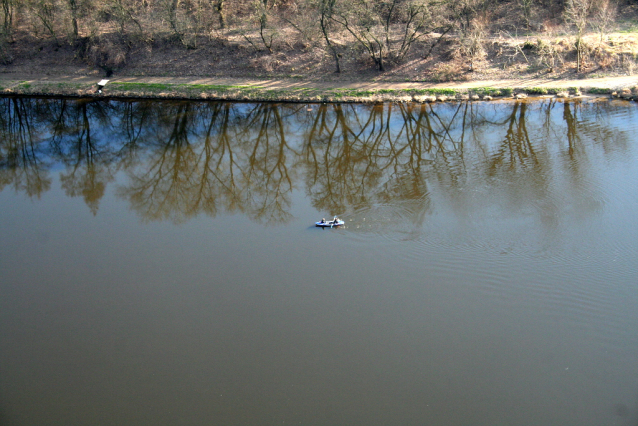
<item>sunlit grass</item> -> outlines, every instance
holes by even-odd
[[[318,88],[304,87],[282,88],[266,88],[261,86],[239,85],[197,84],[179,83],[111,82],[104,88],[102,93],[98,93],[94,83],[30,81],[17,81],[7,87],[0,87],[0,91],[7,93],[32,95],[86,97],[143,98],[217,100],[229,101],[268,102],[339,102],[358,103],[391,102],[432,102],[437,99],[452,101],[472,100],[496,98],[511,98],[514,94],[523,93],[534,96],[556,95],[563,98],[566,94],[579,95],[582,91],[577,87],[482,87],[467,89],[433,88],[368,89],[364,88]],[[589,88],[583,91],[593,95],[610,95],[612,90],[606,88]]]
[[[611,93],[611,89],[607,88],[598,88],[595,87],[587,89],[587,92],[591,94],[609,94]]]
[[[502,88],[482,87],[471,89],[471,93],[472,92],[479,95],[496,97],[507,96],[505,97],[511,96],[513,92],[513,88]]]

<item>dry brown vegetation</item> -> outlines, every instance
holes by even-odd
[[[510,0],[460,0],[450,1],[404,0],[260,0],[251,2],[238,0],[1,0],[0,72],[20,74],[77,74],[150,76],[296,77],[318,79],[380,79],[400,81],[447,81],[476,79],[519,78],[536,75],[595,75],[634,74],[638,61],[637,3],[633,1],[595,0]]]

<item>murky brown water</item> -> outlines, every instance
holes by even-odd
[[[0,425],[474,425],[638,425],[638,111],[635,103],[600,101],[367,106],[133,102],[90,102],[0,98]],[[345,228],[321,230],[312,226],[316,220],[337,214],[347,222]]]

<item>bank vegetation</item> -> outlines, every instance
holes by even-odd
[[[78,73],[102,75],[217,76],[243,77],[258,76],[323,79],[338,78],[362,78],[419,81],[439,81],[523,77],[529,75],[575,73],[583,75],[633,74],[638,63],[638,1],[632,0],[253,0],[0,0],[0,73]]]

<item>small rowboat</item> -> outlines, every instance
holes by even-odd
[[[317,227],[328,227],[341,226],[345,224],[345,222],[341,220],[337,220],[335,221],[317,222],[315,223]]]

